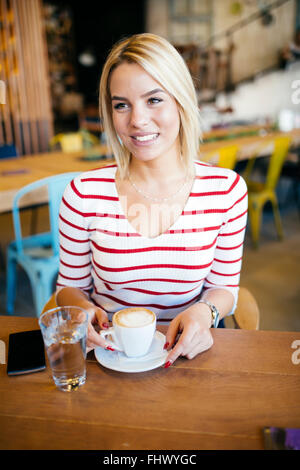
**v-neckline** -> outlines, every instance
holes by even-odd
[[[190,200],[191,194],[193,193],[196,180],[196,164],[194,163],[195,172],[193,182],[188,196],[180,214],[172,224],[170,227],[160,234],[154,237],[148,237],[138,232],[130,222],[125,214],[123,207],[120,201],[119,195],[116,184],[116,176],[117,168],[115,169],[114,178],[114,183],[113,183],[116,199],[117,197],[117,202],[119,206],[119,210],[118,212],[123,217],[121,218],[126,220],[128,226],[135,235],[146,240],[151,241],[155,241],[161,238],[168,233],[173,230],[175,226],[179,221],[183,215],[186,210]]]

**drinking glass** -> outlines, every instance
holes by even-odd
[[[70,391],[75,390],[86,382],[86,345],[88,318],[88,314],[81,307],[65,306],[55,308],[47,311],[39,317],[39,322],[54,382],[58,388],[63,391]]]

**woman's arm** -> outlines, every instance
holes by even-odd
[[[204,290],[200,300],[206,300],[213,304],[218,310],[220,319],[233,312],[237,301],[238,289],[242,260],[243,246],[247,217],[247,187],[243,179],[232,171],[229,189],[226,191],[227,197],[224,201],[226,212],[226,217],[218,236],[212,266],[204,282]],[[204,303],[196,303],[180,314],[170,323],[166,338],[166,348],[172,347],[175,343],[177,335],[181,333],[179,340],[166,358],[166,367],[170,365],[181,355],[185,356],[190,359],[211,347],[213,343],[211,332],[212,318],[210,307]]]
[[[210,308],[207,304],[198,302],[179,314],[170,324],[169,328],[166,335],[166,341],[165,348],[168,349],[173,347],[166,359],[165,367],[169,367],[179,356],[185,356],[189,359],[193,358],[198,354],[208,349],[213,345],[213,341],[210,329],[212,325],[212,316]],[[234,302],[234,298],[232,293],[224,289],[215,288],[207,291],[200,299],[210,301],[218,310],[220,319],[224,318],[232,309]],[[178,333],[182,333],[176,345],[174,346]]]
[[[108,327],[108,321],[106,313],[89,300],[87,292],[91,289],[92,285],[91,264],[91,253],[89,236],[84,198],[80,196],[84,191],[80,176],[72,181],[65,189],[60,209],[59,220],[60,242],[60,260],[59,273],[57,281],[57,289],[56,301],[59,306],[78,306],[86,310],[89,316],[88,333],[87,344],[90,349],[96,346],[106,347],[106,342],[98,333],[94,327],[97,329]]]

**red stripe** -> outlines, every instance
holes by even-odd
[[[64,237],[69,240],[73,242],[80,243],[87,243],[89,240],[88,239],[84,240],[80,240],[72,238],[63,233],[60,229],[59,232],[63,237]]]
[[[240,178],[238,174],[236,174],[236,177],[234,181],[228,190],[222,191],[203,192],[199,193],[192,193],[191,192],[190,197],[212,196],[225,195],[230,193],[234,187],[235,187],[238,182]]]
[[[76,256],[85,256],[90,254],[90,250],[86,252],[81,253],[77,253],[70,251],[65,248],[60,244],[60,248],[65,252],[68,254]]]
[[[239,218],[240,218],[246,214],[248,210],[247,208],[246,210],[239,215],[233,218],[228,220],[228,222],[231,222],[238,219]]]
[[[208,175],[206,176],[196,176],[195,179],[206,179],[204,180],[209,179],[207,180],[216,179],[228,179],[228,176],[222,175]]]
[[[216,284],[206,279],[205,282],[215,286],[221,287],[219,288],[222,289],[222,287],[239,287],[239,284],[234,285],[230,285],[224,284],[225,285]]]
[[[222,263],[234,263],[238,262],[242,260],[242,256],[241,258],[234,260],[224,260],[216,259],[215,257],[214,261]]]
[[[194,265],[160,264],[150,264],[133,266],[113,268],[101,265],[98,264],[93,257],[93,261],[94,263],[99,269],[110,272],[121,272],[134,270],[149,269],[163,269],[165,268],[170,269],[168,268],[177,269],[187,269],[185,270],[194,269],[203,269],[208,267],[211,266],[212,262],[202,265]]]
[[[188,280],[164,278],[142,278],[130,280],[122,281],[115,281],[107,280],[101,277],[97,271],[93,268],[94,272],[99,279],[105,283],[121,285],[125,284],[129,284],[139,282],[137,283],[143,282],[147,282],[151,281],[156,282],[178,283],[193,283],[197,282],[198,283],[202,281],[204,279],[196,280]]]
[[[129,233],[131,232],[116,232],[102,229],[96,228],[96,232],[103,233],[107,235],[119,237],[141,237],[141,235],[139,233],[135,232]]]
[[[85,279],[89,277],[90,277],[90,273],[87,275],[80,277],[69,277],[64,275],[60,272],[59,271],[59,276],[63,277],[64,279],[73,280],[80,280]]]
[[[182,215],[198,215],[214,213],[223,213],[227,212],[227,209],[206,209],[202,210],[198,210],[184,211],[183,210]]]
[[[196,300],[199,296],[199,294],[198,293],[195,297],[184,303],[171,306],[167,306],[158,304],[140,304],[142,303],[135,304],[131,302],[130,303],[120,299],[116,299],[116,298],[108,294],[100,293],[96,291],[97,295],[100,295],[110,299],[111,300],[119,304],[124,305],[128,307],[134,306],[145,307],[150,307],[159,309],[164,310],[166,310],[178,308],[185,306]]]
[[[239,199],[235,201],[233,205],[227,209],[227,211],[231,210],[234,206],[240,202],[246,197],[247,197],[248,193],[248,191],[246,191],[243,196],[239,198]]]
[[[83,195],[83,194],[79,192],[75,186],[74,181],[72,181],[71,184],[71,186],[75,194],[79,197],[83,199],[99,199],[104,200],[117,201],[119,200],[118,197],[113,196],[99,195],[95,195],[91,194],[87,195]]]
[[[230,236],[235,235],[243,231],[244,229],[245,231],[246,226],[243,227],[239,230],[234,232],[228,233],[219,233],[219,236]]]
[[[231,250],[239,248],[243,245],[244,242],[242,241],[239,245],[235,246],[231,247],[233,246],[227,247],[217,246],[216,249],[229,250]]]
[[[59,213],[59,218],[65,223],[70,226],[78,230],[86,231],[88,230],[84,228],[76,225],[67,220],[60,214]]]
[[[84,213],[72,207],[63,197],[62,200],[62,201],[66,207],[75,213],[78,214],[83,217],[92,217],[96,216],[96,212]]]
[[[198,285],[193,288],[187,291],[179,292],[181,291],[165,292],[160,292],[143,289],[135,288],[124,288],[124,290],[128,290],[132,291],[146,294],[151,295],[183,295],[191,292],[200,287]],[[108,290],[112,290],[111,288]]]
[[[108,178],[102,177],[104,178],[98,177],[91,177],[89,178],[82,178],[81,181],[84,182],[107,182],[114,183],[115,181],[115,179],[113,178]]]
[[[84,268],[91,265],[91,262],[89,262],[83,265],[72,265],[68,264],[61,260],[60,259],[60,263],[65,266],[69,268],[70,268],[74,269],[73,268],[77,269],[80,268]]]
[[[165,234],[170,234],[187,233],[198,233],[216,230],[219,230],[221,226],[221,225],[217,226],[207,227],[188,229],[179,229],[175,230],[171,229],[166,231]]]
[[[125,215],[121,214],[116,214],[104,213],[100,213],[96,212],[95,215],[95,217],[111,218],[118,219],[124,219],[126,218]]]
[[[104,284],[107,289],[108,290],[112,291],[115,290],[111,287],[110,287],[108,283],[104,282]]]
[[[100,167],[93,170],[90,171],[103,170],[104,170],[108,168],[117,168],[117,164],[115,163],[113,164],[112,164]]]
[[[168,246],[164,247],[162,246],[154,247],[150,247],[131,249],[118,249],[102,247],[97,244],[93,239],[91,241],[94,247],[99,251],[108,253],[121,254],[129,254],[146,252],[157,251],[194,251],[199,251],[208,249],[212,247],[216,242],[217,236],[211,244],[197,247],[192,246],[190,247],[174,247]]]
[[[81,290],[85,290],[87,291],[91,290],[92,286],[92,284],[88,285],[90,286],[84,287],[76,287]],[[56,282],[56,286],[63,287],[70,287],[70,286],[62,284],[58,282]]]
[[[107,213],[91,212],[84,213],[74,208],[63,198],[62,201],[66,207],[75,213],[78,214],[83,217],[103,217],[119,219],[125,219],[125,216],[121,214],[111,214]]]
[[[232,276],[239,275],[240,273],[240,271],[236,273],[230,273],[232,274],[226,273],[220,273],[216,271],[212,270],[209,272],[212,273],[216,275],[223,276]]]

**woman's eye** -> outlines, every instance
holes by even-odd
[[[118,103],[114,105],[114,109],[119,110],[126,109],[127,105],[126,103]]]
[[[151,98],[147,101],[151,104],[156,104],[162,102],[162,99],[154,97],[152,98]]]

